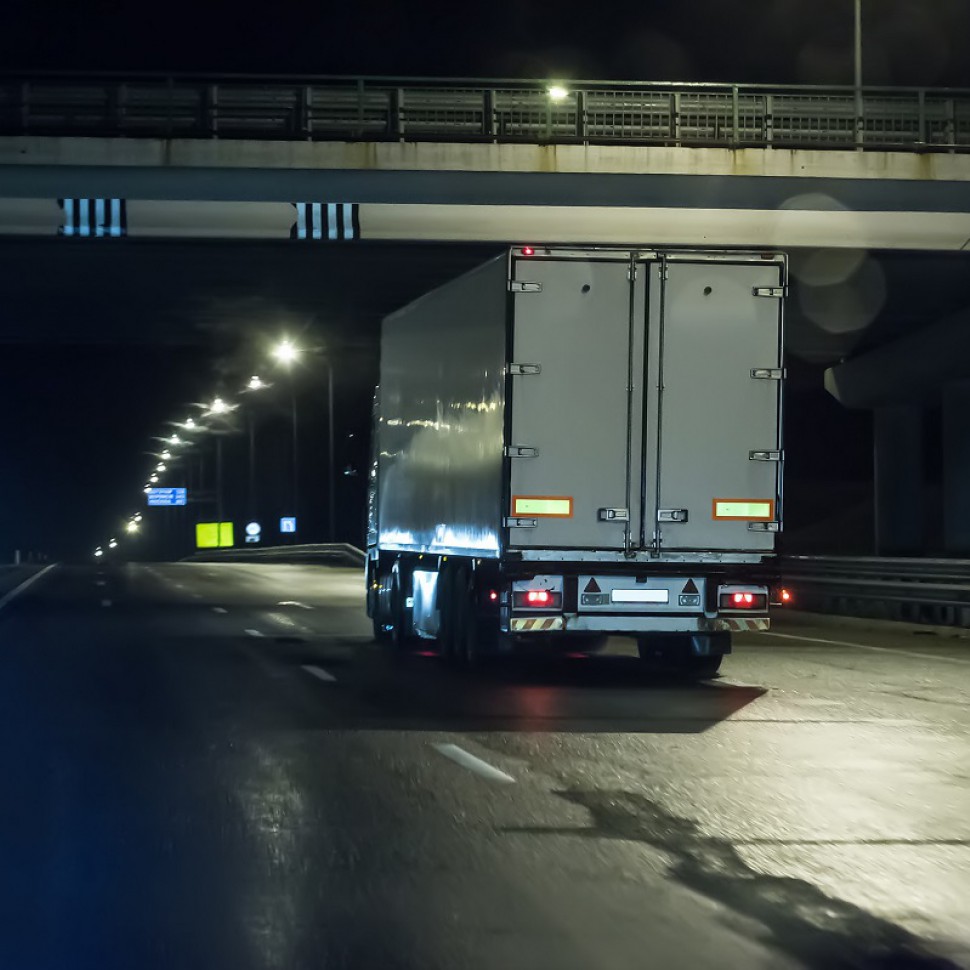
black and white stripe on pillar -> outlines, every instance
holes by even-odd
[[[359,204],[353,203],[302,203],[293,203],[297,212],[297,220],[291,228],[290,236],[294,239],[329,241],[352,241],[360,239]]]
[[[58,231],[61,236],[95,237],[121,237],[126,235],[127,229],[126,200],[122,199],[58,198],[58,204],[63,214],[63,221]]]

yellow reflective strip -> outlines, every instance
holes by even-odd
[[[747,502],[735,501],[714,501],[714,518],[727,518],[761,520],[769,520],[772,516],[774,504],[770,501],[751,501]]]
[[[513,503],[513,516],[539,516],[572,517],[572,499],[568,497],[515,496]]]

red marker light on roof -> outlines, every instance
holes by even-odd
[[[520,253],[524,256],[532,256],[536,253],[534,247],[528,246],[523,246]]]

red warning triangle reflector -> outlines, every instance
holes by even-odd
[[[699,592],[698,588],[692,579],[689,579],[682,592],[685,594],[695,594]]]
[[[595,578],[591,578],[589,582],[585,588],[584,592],[589,593],[597,593],[601,592],[601,589],[597,582]]]

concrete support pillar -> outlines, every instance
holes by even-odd
[[[944,386],[942,411],[944,535],[944,546],[947,553],[962,556],[970,556],[970,380],[950,382]]]
[[[875,533],[877,554],[888,556],[917,556],[924,553],[925,517],[923,470],[923,412],[919,406],[885,406],[874,411],[875,475]]]

